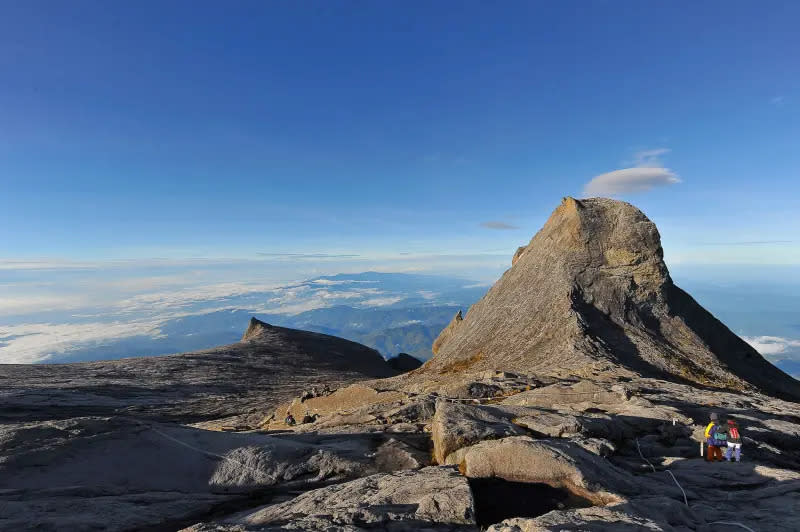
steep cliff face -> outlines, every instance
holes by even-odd
[[[579,200],[566,197],[529,244],[516,252],[512,266],[479,302],[472,307],[456,328],[451,326],[445,342],[439,342],[435,355],[425,367],[428,372],[463,366],[556,375],[586,375],[609,370],[686,380],[706,385],[736,388],[756,387],[777,395],[800,397],[800,383],[774,367],[672,282],[664,260],[658,229],[642,212],[625,202],[599,198]]]

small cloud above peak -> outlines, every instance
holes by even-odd
[[[779,95],[780,96],[775,96],[770,99],[770,103],[775,106],[781,106],[785,103],[785,99],[784,97]]]
[[[519,229],[519,227],[499,221],[488,221],[480,223],[480,226],[484,228],[495,230],[512,230]]]
[[[657,167],[637,167],[617,170],[596,176],[584,186],[584,194],[591,196],[610,196],[647,191],[656,187],[680,183],[680,178],[669,169]]]
[[[635,151],[631,159],[622,163],[632,167],[612,171],[596,176],[584,185],[584,194],[591,196],[614,196],[647,191],[655,187],[680,183],[680,178],[672,171],[664,166],[663,157],[672,151],[668,148],[655,148]]]

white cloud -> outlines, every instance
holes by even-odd
[[[597,176],[584,186],[584,193],[589,196],[609,196],[647,191],[655,187],[669,185],[682,182],[677,175],[667,168],[651,167],[635,167],[608,172]]]
[[[123,312],[133,312],[172,309],[179,309],[194,303],[203,303],[226,298],[269,292],[276,290],[285,289],[285,294],[289,297],[300,291],[308,291],[308,286],[292,286],[288,287],[275,284],[256,284],[231,282],[229,283],[220,283],[174,290],[141,294],[119,301],[115,306]]]
[[[773,105],[778,106],[782,106],[785,100],[785,98],[784,97],[779,95],[774,97],[770,99],[770,103]]]
[[[519,227],[500,221],[488,221],[480,223],[480,226],[488,229],[499,230],[512,230],[519,229]]]
[[[362,301],[361,304],[368,307],[379,306],[385,306],[393,304],[403,300],[406,297],[398,296],[390,296],[386,297],[381,297],[369,299]]]
[[[96,346],[112,341],[135,336],[147,335],[156,338],[160,335],[161,320],[144,321],[72,324],[25,324],[9,326],[0,326],[0,363],[33,363],[45,361],[49,358],[85,347]]]
[[[5,296],[0,299],[0,316],[4,316],[48,311],[76,309],[86,305],[88,302],[88,297],[45,295],[39,295],[32,294],[23,296]]]
[[[475,283],[466,285],[461,288],[465,289],[480,288],[484,287],[488,287],[492,286],[493,283],[489,282],[478,282],[480,283]]]
[[[800,348],[800,340],[788,339],[788,338],[772,336],[756,336],[752,337],[744,336],[743,339],[753,347],[761,354],[766,356],[782,354],[794,348]]]

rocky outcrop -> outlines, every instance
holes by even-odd
[[[400,353],[395,357],[389,358],[387,361],[388,365],[400,373],[404,373],[415,370],[422,365],[422,361],[406,353]]]
[[[475,524],[474,504],[467,481],[452,468],[431,467],[416,471],[409,471],[373,476],[308,492],[284,503],[268,506],[223,522],[220,528],[193,527],[187,530],[198,532],[208,530],[242,530],[241,526],[261,530],[266,526],[284,529],[316,531],[343,530],[360,530],[366,528],[379,528],[385,530],[451,530]]]
[[[496,439],[526,432],[522,428],[515,426],[510,420],[512,415],[496,408],[460,404],[439,400],[436,405],[436,412],[431,424],[431,435],[434,448],[434,457],[438,463],[445,464],[449,455],[459,449],[487,439]]]
[[[492,441],[485,441],[467,448],[461,458],[460,467],[465,476],[473,478],[501,478],[510,481],[547,484],[553,487],[564,488],[599,505],[623,501],[622,493],[635,493],[640,488],[630,475],[617,470],[602,458],[570,442],[537,440],[525,435]]]
[[[528,246],[520,246],[516,251],[513,256],[512,259],[512,266],[514,265],[526,250]]]
[[[459,310],[458,312],[447,326],[434,341],[432,345],[432,351],[434,355],[438,353],[463,322],[462,312]]]
[[[254,341],[266,334],[272,326],[254,317],[252,317],[245,332],[240,340],[241,342]]]
[[[576,375],[586,377],[603,373],[660,377],[731,389],[755,388],[785,397],[800,398],[800,383],[773,366],[672,282],[663,259],[660,237],[655,225],[640,211],[626,202],[597,198],[582,200],[566,198],[522,252],[518,250],[514,264],[462,320],[454,320],[442,333],[434,345],[435,356],[423,367],[426,372],[452,372],[452,368],[493,369],[556,376]]]

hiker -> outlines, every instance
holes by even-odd
[[[707,442],[708,448],[706,459],[706,461],[721,461],[723,457],[721,449],[721,439],[717,437],[717,432],[720,427],[718,423],[718,415],[715,413],[711,413],[710,418],[710,422],[707,426],[704,433]]]
[[[286,425],[293,426],[297,423],[290,411],[287,411],[285,422]]]
[[[741,457],[741,451],[742,441],[737,422],[730,415],[727,420],[727,448],[725,454],[725,459],[729,462],[731,462],[731,455],[733,454],[736,462],[739,462]]]

